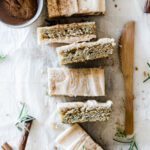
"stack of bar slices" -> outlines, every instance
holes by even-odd
[[[96,41],[94,40],[97,38],[96,33],[96,26],[95,22],[84,22],[80,23],[62,24],[53,25],[55,26],[40,27],[37,29],[38,41],[39,44],[65,43],[65,46],[57,47],[56,51],[58,55],[58,58],[60,65],[64,65],[77,63],[84,62],[91,60],[99,59],[108,57],[113,54],[114,49],[116,44],[114,38],[103,38]],[[61,122],[65,124],[74,124],[69,128],[56,139],[57,146],[61,149],[78,150],[86,149],[87,150],[102,150],[101,146],[95,143],[92,139],[77,123],[87,122],[104,121],[109,120],[112,110],[112,101],[108,100],[108,101],[104,103],[100,103],[94,100],[89,100],[85,102],[69,102],[61,103],[63,102],[57,104],[57,109],[61,119]],[[71,97],[82,96],[84,101],[84,97],[92,97],[105,96],[105,77],[103,68],[71,68],[64,67],[60,68],[48,68],[48,78],[49,96],[67,96]],[[92,15],[105,14],[105,0],[59,0],[59,4],[57,0],[48,0],[48,15],[50,18],[65,17],[69,17],[73,15]]]

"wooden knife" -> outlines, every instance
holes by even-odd
[[[121,66],[124,78],[125,84],[125,91],[126,95],[125,106],[126,110],[125,115],[125,132],[128,136],[129,135],[133,134],[134,130],[134,126],[133,107],[133,98],[134,100],[133,91],[133,76],[134,58],[134,41],[135,27],[135,23],[136,22],[132,21],[126,24],[123,30],[120,41],[120,52]]]

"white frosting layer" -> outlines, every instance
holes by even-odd
[[[48,68],[49,94],[53,96],[59,95],[58,96],[62,95],[63,96],[105,96],[105,86],[104,73],[104,69],[98,68],[92,68],[84,69],[86,68],[81,69],[55,68]]]
[[[66,49],[75,48],[77,49],[85,46],[91,47],[96,45],[103,44],[112,43],[112,45],[114,48],[116,44],[114,39],[112,38],[102,38],[97,41],[95,42],[87,42],[79,43],[75,43],[68,45],[59,47],[56,49],[58,52],[62,51]]]
[[[62,103],[58,103],[57,106],[58,111],[63,110],[61,111],[66,111],[64,110],[75,108],[82,107],[82,109],[86,108],[87,110],[91,110],[95,108],[103,108],[107,109],[111,107],[113,103],[112,104],[112,100],[111,102],[110,100],[105,103],[98,103],[97,101],[93,100],[89,100],[86,102],[72,102]]]
[[[89,135],[77,124],[76,124],[72,126],[65,131],[59,136],[57,137],[56,141],[55,141],[60,149],[67,150],[84,150],[82,149],[89,150],[103,150],[99,145],[95,143]]]

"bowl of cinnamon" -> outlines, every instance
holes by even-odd
[[[42,11],[43,5],[43,1],[45,0],[0,0],[0,20],[4,23],[10,26],[11,27],[18,28],[22,28],[27,26],[31,24],[35,21],[37,20],[37,19],[40,15]]]

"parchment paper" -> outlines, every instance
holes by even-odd
[[[30,114],[36,117],[31,130],[26,149],[29,150],[53,150],[55,138],[68,126],[66,125],[59,125],[59,118],[56,112],[56,102],[61,101],[71,101],[76,99],[74,98],[56,97],[51,97],[47,96],[47,67],[59,67],[56,53],[55,46],[41,46],[37,45],[36,28],[45,24],[46,7],[45,7],[41,16],[33,25],[23,29],[14,29],[10,28],[4,24],[0,22],[0,54],[8,55],[3,62],[0,62],[0,145],[6,141],[16,150],[21,134],[14,125],[19,113],[21,107],[20,102],[21,101],[26,103]],[[118,40],[124,25],[127,21],[134,20],[136,21],[135,50],[135,67],[138,67],[138,71],[134,71],[134,94],[135,98],[134,103],[135,127],[135,131],[137,143],[140,150],[149,150],[150,145],[149,141],[150,141],[150,89],[149,90],[150,82],[143,84],[144,77],[143,72],[146,71],[150,71],[146,63],[150,61],[150,15],[143,13],[143,8],[146,0],[106,0],[107,8],[106,16],[90,17],[87,19],[94,21],[96,21],[98,37],[112,37]],[[93,61],[86,64],[76,65],[72,67],[98,67],[104,65],[106,77],[106,88],[107,96],[103,98],[99,97],[95,99],[99,101],[104,101],[110,98],[113,102],[113,112],[110,120],[105,123],[85,123],[80,125],[93,137],[93,139],[98,143],[102,145],[106,150],[118,150],[122,149],[125,150],[130,146],[116,143],[113,140],[117,125],[123,127],[124,121],[124,86],[122,74],[121,75],[119,64],[118,53],[117,48],[115,52],[109,59],[100,61]],[[85,100],[81,96],[78,100]],[[113,6],[117,3],[117,7]]]

